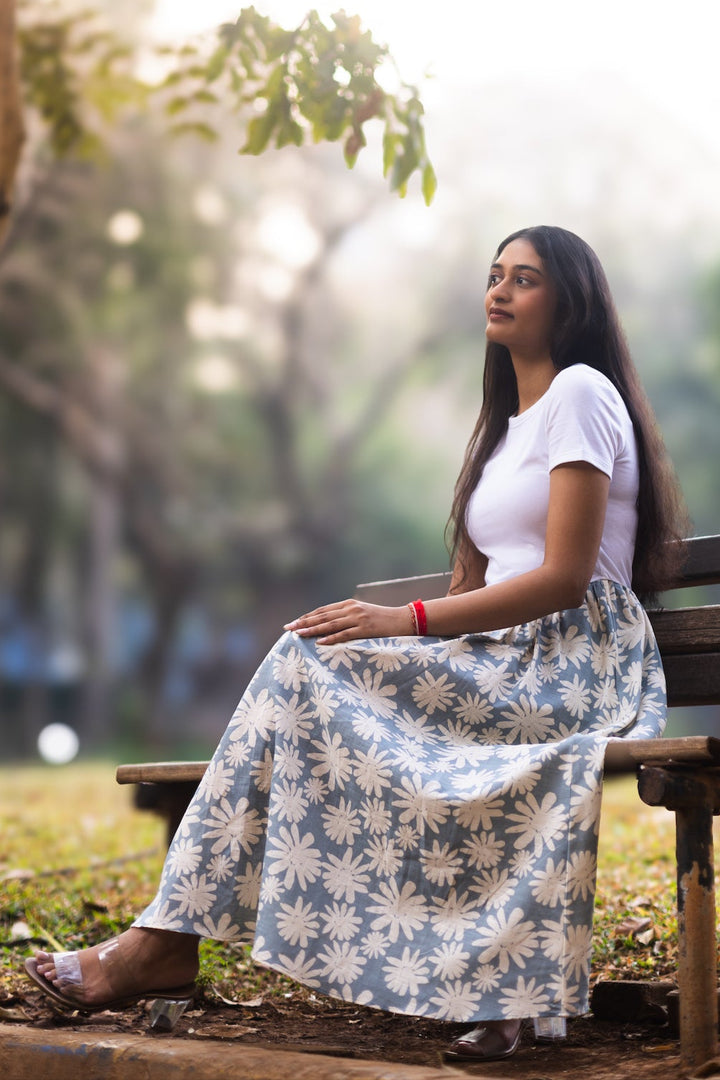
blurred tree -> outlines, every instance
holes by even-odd
[[[320,288],[337,249],[378,201],[377,187],[359,177],[355,195],[343,209],[334,204],[326,161],[316,172],[315,189],[288,201],[305,233],[306,254],[261,251],[253,230],[262,196],[272,189],[272,165],[258,184],[229,183],[240,244],[230,245],[225,230],[207,227],[223,197],[208,184],[198,193],[196,160],[160,141],[158,109],[122,120],[116,107],[138,99],[139,91],[125,71],[127,55],[108,33],[78,38],[78,22],[70,18],[28,32],[23,40],[30,99],[48,125],[32,124],[21,200],[5,243],[0,302],[3,318],[0,382],[15,422],[4,428],[6,529],[4,579],[18,621],[39,630],[46,644],[57,630],[46,608],[58,565],[72,561],[77,573],[70,603],[86,660],[83,733],[97,744],[106,731],[117,614],[118,567],[129,553],[140,574],[134,584],[151,603],[153,619],[140,662],[146,731],[159,737],[169,658],[182,612],[203,587],[236,618],[262,596],[264,620],[258,625],[254,656],[275,636],[277,625],[343,576],[344,524],[356,513],[355,550],[374,515],[356,507],[358,462],[370,431],[383,421],[418,339],[387,358],[374,392],[363,391],[362,370],[333,380],[317,369],[331,347],[342,345],[338,319],[317,307]],[[44,445],[47,465],[38,484],[10,465],[23,455],[33,462]],[[244,275],[242,308],[228,301],[231,281]],[[26,727],[30,741],[41,720],[36,697]],[[79,94],[78,71],[97,92],[86,100]],[[92,164],[101,139],[108,169]],[[228,328],[233,320],[250,320],[246,335]],[[99,89],[105,78],[116,84],[108,102]],[[73,461],[81,464],[86,480],[72,480]],[[103,110],[116,117],[113,129],[102,127]],[[406,553],[406,524],[394,538]],[[357,24],[341,22],[342,32],[356,36]],[[211,174],[209,149],[203,156],[204,176]],[[88,122],[87,104],[102,105]],[[431,344],[431,329],[415,336]],[[183,79],[200,76],[184,68]],[[317,347],[318,326],[326,340]]]

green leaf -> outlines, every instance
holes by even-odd
[[[426,206],[430,206],[437,189],[437,179],[435,171],[429,160],[425,165],[422,172],[422,192]]]
[[[219,136],[217,132],[208,124],[201,122],[181,122],[173,125],[170,129],[170,133],[174,136],[194,135],[202,139],[207,142],[214,142],[218,140]]]
[[[277,121],[277,110],[273,104],[269,104],[265,112],[261,115],[254,118],[248,126],[248,133],[245,145],[241,148],[240,152],[256,155],[260,154],[267,148]]]

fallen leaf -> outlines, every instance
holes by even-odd
[[[27,1013],[26,1014],[22,1008],[8,1008],[0,1007],[0,1020],[9,1021],[17,1021],[21,1022],[30,1020],[30,1018]]]
[[[620,937],[637,937],[638,934],[649,929],[652,925],[652,919],[645,917],[629,916],[621,921],[615,929],[615,936]]]

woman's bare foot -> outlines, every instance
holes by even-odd
[[[492,1061],[510,1057],[517,1049],[520,1041],[522,1026],[522,1019],[487,1021],[453,1041],[445,1053],[448,1058],[473,1061]]]
[[[69,968],[66,960],[46,952],[37,952],[35,959],[35,971],[61,994],[82,1008],[95,1009],[126,998],[139,998],[154,991],[188,990],[197,975],[199,940],[196,936],[148,928],[132,927],[116,939],[75,953]]]

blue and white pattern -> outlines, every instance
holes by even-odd
[[[136,923],[225,940],[254,940],[254,959],[324,993],[387,1010],[457,1021],[511,1017],[572,1015],[586,1010],[604,745],[609,736],[651,737],[661,733],[665,717],[665,685],[659,654],[647,616],[632,592],[609,581],[595,581],[581,606],[493,634],[368,640],[326,647],[287,633],[265,659],[240,702],[168,854],[158,895]]]

